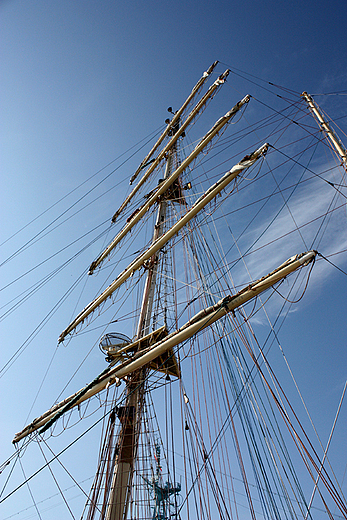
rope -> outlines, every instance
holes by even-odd
[[[38,440],[38,444],[41,452],[46,463],[48,463],[48,467],[51,473],[53,479],[56,484],[60,494],[62,497],[72,517],[74,518],[74,516],[68,504],[63,492],[60,487],[54,475],[50,466],[50,461],[49,463],[44,453],[40,442]],[[56,456],[55,459],[65,471],[74,483],[85,496],[89,499],[88,495],[74,478],[64,465],[63,465],[58,456]],[[48,446],[47,442],[43,439],[42,439],[46,446],[52,454],[53,455],[55,454],[54,453],[52,449]],[[99,512],[101,512],[99,508],[98,508],[96,504],[93,504]]]
[[[15,493],[26,484],[40,473],[50,464],[59,457],[83,437],[105,418],[111,411],[107,412],[77,437],[57,454],[43,465],[37,470],[28,477],[20,484],[9,493],[5,497],[0,500],[0,503],[2,503]],[[28,443],[29,443],[36,439],[38,435],[36,435],[30,439],[29,439]]]
[[[343,194],[339,189],[338,190],[335,184],[321,176],[321,175],[316,173],[307,167],[306,168],[306,169],[316,177],[324,181],[325,182],[337,191],[343,198],[347,199],[347,195]],[[291,158],[286,154],[280,150],[274,147],[273,147],[275,150],[281,154],[294,162],[298,165],[303,168],[305,168],[301,163],[292,158]]]
[[[161,127],[150,134],[121,154],[115,159],[110,162],[96,172],[52,205],[37,216],[3,242],[0,245],[1,246],[11,239],[23,230],[65,199],[109,166],[126,154],[145,140],[148,139],[144,144],[124,161],[119,166],[113,170],[105,177],[95,185],[82,196],[49,224],[45,227],[31,239],[4,261],[0,266],[0,267],[19,254],[28,245],[44,231],[49,228],[52,224],[58,220],[69,211],[107,179],[120,168],[137,153],[149,143],[151,139],[162,131],[163,127],[162,125]],[[123,179],[112,188],[114,189],[123,183],[127,179]]]
[[[51,468],[49,464],[48,463],[48,468],[55,483],[64,502],[72,518],[75,520],[75,516],[74,516],[72,511],[65,497]],[[46,463],[48,462],[46,457],[42,449],[42,447],[39,442],[39,447],[43,456],[44,460],[45,458]],[[57,458],[58,462],[61,462],[58,460]]]
[[[33,495],[29,483],[29,479],[26,479],[26,477],[22,463],[20,458],[19,456],[19,461],[26,484],[27,484],[28,490],[34,506],[36,510],[38,517],[42,520],[40,513]]]
[[[342,269],[332,262],[326,257],[322,254],[321,253],[317,253],[318,255],[339,271],[343,274],[347,276],[347,272]]]
[[[301,295],[298,299],[291,301],[293,300],[290,300],[281,294],[276,288],[277,287],[273,287],[274,291],[283,299],[287,302],[291,304],[298,303],[303,297],[306,292],[311,274],[313,267],[315,263],[315,259],[314,257],[312,264],[308,273],[305,285]],[[318,254],[317,251],[316,254]]]

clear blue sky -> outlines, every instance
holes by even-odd
[[[3,262],[93,186],[92,180],[24,229],[26,225],[95,173],[163,124],[168,106],[179,107],[201,74],[214,60],[220,60],[219,73],[229,66],[235,72],[227,80],[232,101],[249,92],[261,96],[262,89],[235,74],[247,72],[256,84],[266,88],[270,82],[300,93],[304,90],[312,93],[333,118],[347,116],[347,49],[346,23],[347,5],[344,0],[326,2],[230,1],[179,1],[33,0],[0,0],[1,41],[0,45],[1,75],[0,92],[1,258]],[[304,308],[296,330],[292,332],[293,342],[300,347],[292,363],[298,363],[296,375],[306,389],[306,396],[326,442],[346,377],[346,340],[342,328],[346,313],[346,276],[333,270],[324,273],[321,291],[312,296],[323,300],[314,315]],[[1,462],[12,453],[11,441],[14,433],[22,428],[56,346],[56,338],[71,317],[60,310],[47,331],[32,341],[1,379]],[[127,180],[142,158],[138,156],[95,192],[101,195],[104,189],[121,184],[98,203],[1,267],[1,285],[7,285],[40,262],[111,216],[128,186]],[[1,323],[1,368],[30,335],[54,304],[99,251],[99,243],[71,265],[63,281],[54,282],[19,307]],[[46,264],[40,274],[35,270],[1,292],[1,307],[78,250],[77,244],[66,255]],[[345,401],[336,438],[336,459],[340,477],[345,469],[347,439],[341,424],[347,428],[347,405]],[[55,377],[40,403],[34,406],[31,418],[50,406],[61,390],[60,379]],[[6,518],[30,504],[29,497],[26,503],[2,507]],[[97,374],[91,362],[78,383],[82,385]],[[346,230],[341,227],[340,234],[331,238],[335,245],[346,240]],[[339,120],[342,140],[346,143],[346,117]],[[60,369],[64,369],[64,350],[62,346],[56,358]],[[308,332],[304,321],[316,320],[314,332]],[[346,270],[347,264],[341,254],[336,262]],[[220,110],[220,115],[233,105],[228,101]],[[99,373],[104,368],[101,360],[95,362]],[[341,92],[340,96],[318,96],[332,92]],[[327,294],[331,283],[334,288],[334,295]],[[325,324],[330,323],[328,335]]]

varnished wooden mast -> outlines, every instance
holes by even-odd
[[[211,86],[206,93],[194,107],[186,118],[178,128],[178,124],[180,120],[179,118],[183,110],[181,109],[175,113],[173,118],[163,134],[164,136],[173,134],[171,138],[164,148],[160,152],[155,159],[149,160],[163,139],[161,137],[147,157],[146,156],[147,161],[143,161],[143,166],[136,172],[138,173],[147,166],[150,166],[145,172],[133,189],[112,217],[112,222],[115,222],[139,190],[147,180],[163,159],[170,149],[174,147],[178,139],[184,132],[188,126],[213,96],[217,90],[225,81],[229,73],[228,68]],[[133,174],[132,181],[136,178],[137,175]],[[176,131],[177,127],[178,131],[173,132],[173,127]]]
[[[223,128],[238,112],[241,108],[249,102],[251,96],[247,95],[241,100],[228,112],[224,116],[220,118],[205,136],[200,141],[191,153],[170,176],[170,177],[160,184],[157,189],[149,198],[146,203],[141,206],[131,219],[117,235],[113,240],[95,261],[91,264],[89,272],[92,273],[95,268],[101,264],[101,263],[142,218],[146,213],[157,201],[160,196],[167,191],[170,186],[179,176],[192,162],[212,140]]]
[[[124,270],[105,291],[94,300],[84,309],[78,315],[61,334],[58,342],[62,342],[67,335],[75,329],[78,324],[83,322],[91,313],[133,274],[137,270],[143,266],[144,262],[151,257],[155,249],[159,250],[180,228],[176,227],[174,232],[170,232],[170,235],[166,234],[155,242],[145,253],[141,255]],[[168,179],[163,181],[156,193],[141,209],[138,214],[144,215],[150,206],[154,204],[158,199],[159,195],[164,194],[173,182],[186,167],[184,160],[182,165],[173,172]],[[239,172],[254,163],[245,158],[235,167]],[[220,118],[224,121],[219,120],[216,124],[216,128],[220,128],[223,123],[226,124],[224,118]],[[195,207],[195,214],[208,202],[208,196],[197,210]],[[185,216],[179,221],[182,226],[190,219]],[[266,151],[262,148],[259,153],[255,152],[257,158]],[[200,142],[201,146],[200,152],[205,147],[207,143],[203,145]],[[218,129],[211,133],[216,136]],[[231,117],[229,111],[227,121]],[[190,214],[191,219],[194,215]],[[206,142],[204,138],[202,142]],[[162,186],[166,187],[163,190]]]
[[[121,520],[126,519],[130,501],[134,470],[134,465],[137,452],[142,421],[142,414],[144,401],[145,383],[147,371],[145,367],[141,367],[131,374],[127,382],[127,394],[126,403],[120,414],[121,427],[117,444],[118,453],[115,460],[111,490],[109,494],[106,512],[106,520]],[[156,272],[158,257],[158,252],[155,252],[150,259],[143,295],[140,315],[138,323],[137,340],[144,336],[149,325],[152,312],[153,297],[156,283]],[[153,243],[163,234],[163,228],[166,218],[167,202],[164,197],[159,203],[158,211],[153,236]],[[176,151],[176,146],[170,151],[167,161],[164,180],[168,178],[171,172],[172,156]]]

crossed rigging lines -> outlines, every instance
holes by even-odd
[[[339,208],[336,208],[329,210],[329,214],[330,213],[334,211]],[[96,239],[93,239],[93,241],[96,240],[102,236],[102,232]],[[284,191],[279,189],[278,193],[284,193],[282,192]],[[85,246],[86,248],[90,246],[92,242],[91,242],[86,246]],[[287,159],[289,160],[293,160],[291,157],[290,159],[287,155]],[[82,211],[82,209],[84,209],[88,206],[83,206],[85,207],[78,211]],[[260,247],[265,247],[269,244],[264,244],[266,245],[264,245]],[[81,200],[81,199],[78,200],[76,204]],[[34,238],[35,239],[37,238],[37,234]],[[91,202],[93,202],[98,199],[93,199],[95,200]],[[298,226],[296,230],[292,230],[295,231],[299,228]],[[112,171],[109,175],[111,175]],[[105,232],[106,233],[108,230],[105,231]],[[26,244],[26,245],[27,246],[29,243]],[[90,205],[91,203],[87,204]],[[45,260],[48,261],[49,259]],[[256,202],[252,203],[255,204],[255,203]],[[64,214],[66,213],[65,211]],[[316,217],[319,218],[321,217]],[[18,253],[20,252],[19,250]],[[286,189],[288,189],[287,187]],[[55,222],[54,220],[53,222]],[[102,223],[101,225],[103,225]],[[46,227],[45,229],[47,229]],[[67,245],[66,247],[68,247]],[[24,276],[23,274],[22,276]]]

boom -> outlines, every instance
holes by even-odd
[[[116,366],[111,365],[88,385],[79,391],[53,407],[40,417],[36,419],[15,436],[13,443],[17,443],[31,433],[46,425],[45,430],[68,410],[95,395],[107,387],[149,363],[164,353],[190,338],[240,306],[246,303],[274,285],[296,270],[314,261],[316,254],[314,250],[292,257],[272,272],[241,290],[237,294],[227,296],[214,305],[202,310],[178,330],[172,333],[162,340],[134,355],[132,359],[126,361]],[[129,349],[133,346],[129,345]]]
[[[156,202],[160,196],[164,194],[167,190],[179,176],[199,154],[207,145],[236,114],[250,99],[250,95],[247,95],[228,112],[224,116],[220,118],[205,136],[200,141],[193,151],[171,175],[168,179],[161,183],[156,191],[117,235],[114,239],[99,257],[91,264],[89,272],[91,273],[109,254],[115,247],[130,231],[145,214]]]
[[[267,152],[268,145],[266,144],[245,158],[236,165],[218,182],[209,189],[193,206],[186,214],[163,235],[159,238],[142,254],[129,265],[114,281],[107,289],[87,306],[71,323],[62,333],[59,338],[59,342],[62,342],[67,335],[75,329],[77,325],[81,323],[102,303],[118,288],[136,271],[140,268],[175,235],[205,206],[225,187],[238,175],[244,170],[252,166],[257,159]]]

